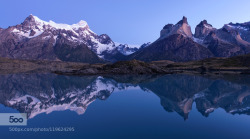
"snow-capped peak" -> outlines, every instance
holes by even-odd
[[[82,42],[82,37],[86,37],[91,35],[89,34],[96,35],[93,31],[90,30],[86,21],[80,20],[78,23],[70,25],[61,23],[55,23],[55,22],[51,20],[47,22],[47,21],[42,20],[36,16],[35,16],[31,14],[26,18],[22,24],[18,25],[13,28],[12,32],[26,38],[33,38],[43,34],[44,31],[50,32],[54,35],[57,36],[58,34],[53,33],[50,31],[57,30],[64,30],[73,32],[77,37],[77,39],[73,39],[73,41]],[[69,37],[67,38],[71,38],[73,37]]]
[[[85,27],[87,24],[87,22],[83,20],[81,20],[76,24],[80,27]]]
[[[35,38],[34,40],[41,40],[45,42],[47,42],[50,38],[54,38],[53,41],[53,46],[55,46],[58,40],[56,39],[64,39],[73,46],[80,45],[84,44],[85,45],[101,58],[108,60],[108,55],[114,54],[118,51],[125,55],[128,55],[138,50],[140,46],[138,45],[123,45],[119,46],[114,43],[109,36],[105,34],[99,35],[98,35],[92,31],[90,29],[86,21],[82,20],[75,24],[69,25],[70,24],[56,23],[52,20],[48,21],[45,21],[31,14],[24,21],[24,22],[18,25],[14,26],[9,29],[11,33],[15,34],[16,35],[18,39],[27,41],[26,39],[28,38],[32,40]]]
[[[42,26],[44,25],[48,25],[54,28],[59,29],[71,30],[75,29],[73,30],[78,30],[80,28],[84,28],[88,26],[87,22],[82,20],[81,20],[76,24],[69,25],[67,24],[59,23],[55,23],[55,22],[51,20],[48,22],[42,20],[36,16],[34,16],[32,15],[35,20],[35,22]]]

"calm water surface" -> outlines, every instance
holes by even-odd
[[[189,139],[194,138],[221,138],[250,139],[250,76],[243,75],[225,76],[176,75],[168,75],[120,76],[66,76],[51,74],[14,74],[10,75],[0,75],[0,113],[28,113],[28,126],[19,126],[16,128],[73,128],[75,131],[39,132],[11,132],[8,126],[0,126],[1,139],[9,139],[13,138],[22,139],[32,138],[39,139],[69,139],[78,138],[87,139],[96,138],[100,139],[125,138],[153,139],[162,138],[185,138]]]

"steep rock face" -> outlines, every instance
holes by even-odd
[[[180,34],[176,34],[168,37],[164,39],[159,40],[153,43],[144,49],[140,50],[136,52],[130,56],[130,59],[136,59],[144,61],[153,61],[161,60],[182,61],[186,61],[202,59],[212,57],[213,55],[208,49],[202,46],[195,42],[190,38],[184,36]]]
[[[110,37],[106,34],[101,34],[99,37],[99,42],[103,44],[108,44],[113,43],[113,42]]]
[[[174,26],[173,24],[168,24],[164,26],[160,33],[160,37],[163,37],[164,35],[168,35],[172,30]]]
[[[212,32],[205,38],[204,42],[204,46],[205,44],[209,50],[217,57],[229,57],[244,54],[246,53],[241,46],[231,43],[227,42],[229,41],[224,41],[217,36],[216,33]]]
[[[203,37],[203,39],[212,31],[217,30],[210,24],[208,24],[206,20],[201,21],[197,26],[196,25],[194,37],[202,39]]]
[[[96,63],[97,61],[102,62],[100,58],[84,44],[80,44],[73,47],[73,49],[71,43],[68,43],[61,40],[58,40],[58,42],[54,47],[53,51],[54,51],[57,58],[63,61],[77,62],[92,63]]]
[[[244,23],[234,23],[236,24],[232,23],[227,24],[224,26],[228,26],[227,27],[237,31],[237,33],[238,31],[242,39],[248,42],[250,42],[250,22],[246,22]]]
[[[217,34],[218,38],[222,40],[236,45],[243,46],[250,46],[250,43],[249,43],[241,38],[241,37],[238,31],[231,28],[226,25],[223,28],[219,29],[216,31],[216,36]]]
[[[237,55],[245,54],[250,52],[250,43],[242,39],[240,34],[235,28],[230,25],[225,25],[220,29],[216,29],[211,26],[213,25],[208,24],[206,20],[202,21],[200,24],[196,26],[194,37],[194,40],[205,47],[206,47],[217,57],[229,57]]]
[[[183,61],[198,60],[206,58],[213,57],[214,55],[205,47],[194,41],[192,35],[190,26],[188,25],[187,18],[183,16],[183,19],[179,21],[176,25],[170,24],[165,25],[161,31],[160,36],[160,38],[158,39],[153,43],[149,45],[145,48],[138,51],[129,56],[129,59],[136,59],[144,61],[151,61],[164,60],[179,61],[177,62]]]
[[[139,50],[147,47],[152,43],[150,42],[146,43],[145,43],[140,46]]]
[[[188,25],[187,18],[184,16],[182,20],[179,21],[176,25],[170,24],[165,25],[161,31],[160,34],[160,38],[162,38],[170,36],[174,34],[182,34],[184,36],[188,37],[192,37],[191,27]]]

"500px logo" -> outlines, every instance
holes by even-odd
[[[23,123],[24,119],[23,121],[23,118],[14,118],[14,116],[10,116],[9,118],[9,122],[12,123],[19,123],[17,122],[22,123]]]
[[[0,113],[0,126],[23,126],[27,125],[27,114],[25,113]]]

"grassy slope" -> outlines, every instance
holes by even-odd
[[[202,67],[210,69],[225,69],[223,70],[232,69],[249,69],[250,67],[250,54],[246,55],[236,56],[235,57],[227,58],[211,58],[203,60],[197,61],[193,61],[180,63],[176,63],[170,64],[165,67],[169,68],[188,69],[196,68],[201,67]]]
[[[62,71],[77,70],[85,66],[90,64],[82,63],[70,62],[52,61],[31,60],[21,60],[5,58],[0,58],[0,73],[3,74],[14,73],[33,72],[39,71],[42,72],[48,72],[58,70]]]
[[[83,72],[86,74],[92,73],[90,74],[107,73],[126,73],[128,74],[132,72],[135,73],[156,73],[160,72],[161,73],[165,71],[167,72],[178,71],[196,71],[201,72],[206,71],[244,71],[244,73],[250,73],[250,54],[244,55],[228,58],[210,58],[205,60],[185,62],[175,63],[171,61],[165,60],[159,61],[155,61],[148,63],[146,63],[134,60],[121,62],[117,62],[113,64],[95,64],[91,65],[86,63],[66,62],[58,61],[51,61],[29,60],[19,60],[4,58],[0,58],[0,73],[3,74],[13,73],[32,72],[52,72],[57,71],[61,73],[74,73]]]

